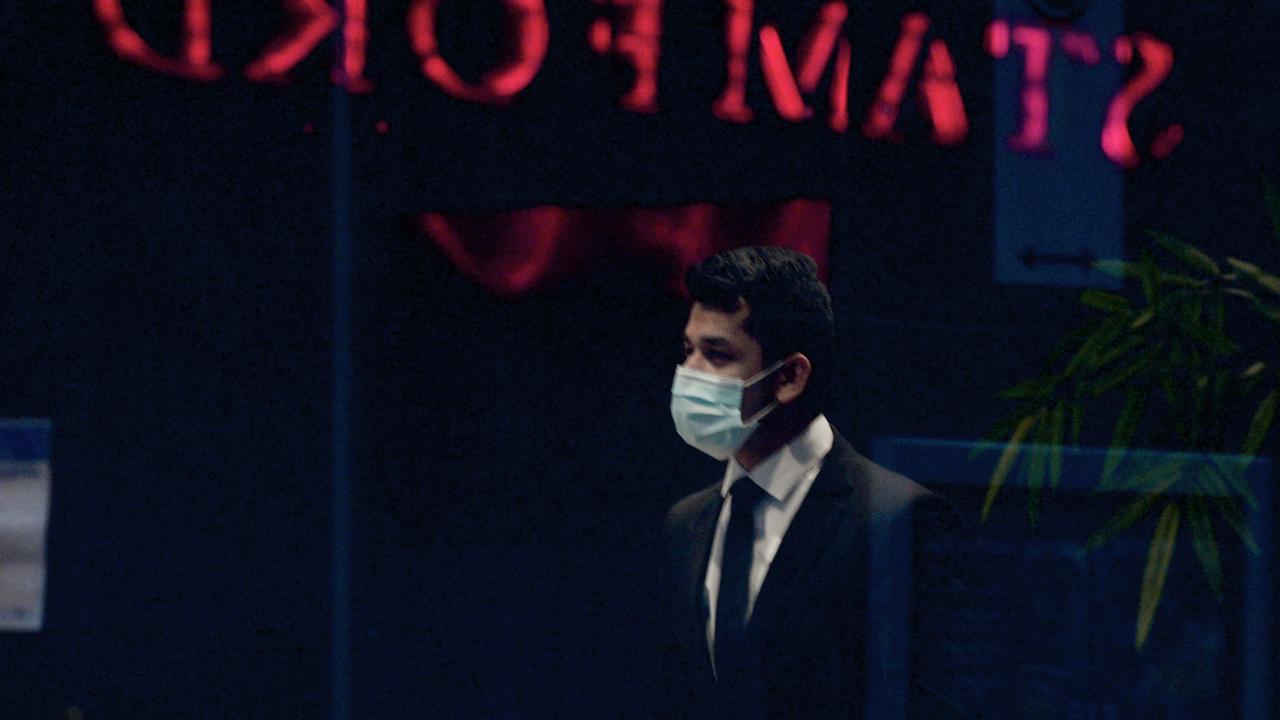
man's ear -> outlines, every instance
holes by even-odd
[[[811,361],[803,353],[795,353],[787,359],[786,364],[779,368],[775,376],[775,396],[780,406],[793,402],[801,396],[805,390],[812,371]]]

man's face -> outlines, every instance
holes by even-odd
[[[744,301],[737,311],[728,313],[694,302],[684,331],[683,342],[685,357],[682,367],[701,372],[746,380],[763,370],[763,353],[760,344],[743,329],[750,310]],[[745,390],[742,407],[743,418],[749,418],[771,401],[769,377]]]

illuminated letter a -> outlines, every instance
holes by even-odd
[[[872,139],[888,139],[897,137],[894,128],[913,68],[925,45],[925,37],[931,21],[923,12],[911,12],[903,18],[901,32],[892,55],[890,67],[869,110],[862,127],[863,136]],[[936,39],[929,43],[919,87],[919,100],[921,109],[933,127],[932,141],[941,145],[954,145],[963,141],[968,131],[967,118],[955,76],[954,64],[944,42]]]

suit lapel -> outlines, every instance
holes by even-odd
[[[706,639],[707,610],[704,606],[704,594],[705,574],[720,508],[722,503],[717,486],[708,490],[707,497],[691,522],[691,539],[686,563],[683,569],[682,623],[688,640],[688,647],[701,657],[708,677],[711,671]]]
[[[831,543],[841,521],[858,519],[864,515],[863,504],[856,501],[856,455],[844,439],[836,432],[832,450],[824,460],[823,466],[787,530],[762,585],[749,621],[749,628],[754,634],[770,623],[791,604],[789,600],[803,589],[807,572]]]

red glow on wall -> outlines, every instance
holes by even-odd
[[[753,120],[754,114],[746,104],[746,84],[748,72],[748,55],[752,32],[753,0],[725,0],[726,13],[724,28],[724,41],[726,52],[726,78],[724,88],[712,107],[713,114],[722,120],[738,123],[745,123]]]
[[[474,102],[499,105],[508,103],[531,83],[541,66],[549,44],[549,28],[543,0],[502,0],[507,12],[501,61],[475,84],[468,83],[458,76],[439,52],[436,30],[437,11],[440,0],[414,0],[409,8],[407,24],[412,46],[421,59],[422,72],[445,92],[456,98]]]
[[[683,293],[683,276],[688,267],[720,250],[748,244],[775,245],[794,248],[810,255],[817,262],[821,278],[826,278],[831,214],[828,201],[796,199],[766,206],[732,207],[700,203],[669,207],[615,209],[544,206],[485,215],[466,215],[433,212],[421,215],[415,224],[463,273],[498,296],[512,297],[543,287],[559,279],[581,271],[608,254],[627,254],[661,262],[666,268],[669,289]]]
[[[1143,64],[1138,71],[1114,97],[1108,108],[1101,138],[1103,151],[1112,161],[1126,168],[1136,167],[1141,161],[1128,127],[1128,119],[1137,103],[1148,95],[1165,80],[1171,71],[1173,63],[1173,49],[1166,43],[1145,33],[1136,33],[1132,39],[1132,44],[1116,42],[1117,57],[1126,56],[1133,58],[1133,50],[1122,51],[1122,46],[1135,49]],[[1181,140],[1183,131],[1179,125],[1176,131],[1170,128],[1159,134],[1151,153],[1159,157],[1167,157]]]
[[[597,4],[606,5],[614,11],[613,20],[602,17],[593,21],[588,30],[588,43],[596,53],[602,55],[611,53],[626,60],[634,70],[635,77],[632,85],[620,101],[622,107],[634,112],[648,114],[657,112],[659,108],[657,99],[658,87],[657,77],[660,55],[661,17],[661,0],[594,0]]]
[[[332,70],[331,77],[334,83],[352,92],[367,93],[373,91],[373,83],[364,74],[368,41],[367,12],[367,0],[344,0],[343,5],[342,36],[342,47],[338,63]]]
[[[830,94],[831,114],[828,125],[834,131],[840,133],[847,131],[849,124],[848,101],[848,80],[851,69],[851,45],[847,39],[841,38],[838,44],[834,73]]]
[[[1113,44],[1113,53],[1117,62],[1123,65],[1128,65],[1132,63],[1133,55],[1133,43],[1126,35],[1116,38]]]
[[[1024,69],[1021,102],[1022,114],[1020,128],[1016,134],[1008,139],[1009,146],[1016,151],[1035,154],[1048,152],[1049,97],[1047,81],[1052,45],[1052,37],[1049,31],[1042,27],[1019,25],[1013,29],[1011,34],[1012,44],[1023,49]]]
[[[903,18],[900,34],[892,54],[889,69],[881,84],[876,98],[869,110],[862,127],[863,136],[873,139],[901,139],[894,129],[911,75],[924,46],[925,36],[931,22],[925,13],[913,12]],[[941,144],[958,144],[967,134],[967,119],[955,74],[954,64],[944,42],[936,39],[929,44],[929,53],[925,60],[920,85],[920,102],[923,113],[933,126],[933,140]]]
[[[995,59],[1002,59],[1006,57],[1010,48],[1010,33],[1008,21],[1003,20],[994,20],[987,28],[984,37],[984,50]]]
[[[789,65],[777,31],[774,27],[766,25],[760,31],[761,63],[765,81],[779,116],[794,122],[802,120],[810,116],[812,112],[805,104]]]
[[[946,45],[941,39],[931,40],[929,53],[925,61],[920,89],[922,106],[933,127],[932,140],[941,145],[957,145],[965,139],[968,129],[967,119],[955,74],[954,64]]]
[[[773,26],[764,25],[759,32],[761,65],[766,83],[776,110],[781,117],[794,122],[811,117],[814,111],[804,103],[802,94],[810,93],[817,89],[824,71],[835,54],[836,60],[831,80],[830,94],[832,114],[827,123],[833,128],[848,128],[847,91],[851,50],[847,41],[839,36],[848,12],[845,2],[829,2],[820,8],[814,21],[800,44],[797,56],[797,72],[793,73],[778,32]]]
[[[252,81],[278,83],[287,81],[289,72],[308,55],[330,33],[339,26],[339,16],[337,12],[320,0],[283,0],[287,18],[285,31],[270,42],[262,54],[244,68],[244,75]]]
[[[825,3],[819,10],[814,22],[801,42],[798,56],[799,60],[796,81],[802,92],[811,92],[816,89],[826,66],[834,50],[844,23],[848,15],[848,8],[844,2],[834,1]]]
[[[1095,39],[1089,34],[1076,31],[1065,31],[1060,38],[1060,46],[1067,57],[1077,62],[1089,65],[1097,65],[1101,59],[1101,52]]]
[[[1152,156],[1158,159],[1163,159],[1169,156],[1180,143],[1184,135],[1184,130],[1181,124],[1174,124],[1159,133],[1153,141],[1151,151]]]
[[[758,37],[761,75],[777,115],[793,123],[813,118],[812,97],[825,76],[829,78],[827,127],[840,134],[848,131],[852,47],[844,32],[850,13],[848,0],[825,0],[790,54],[777,26],[765,22],[754,32],[754,0],[722,0],[726,80],[711,108],[716,117],[736,124],[754,120],[754,111],[746,105],[751,43]],[[932,22],[923,11],[904,14],[888,65],[862,123],[862,135],[873,140],[902,140],[896,126],[914,74],[918,74],[917,108],[931,126],[931,142],[953,146],[964,141],[969,129],[955,62],[944,39],[928,37]],[[501,3],[505,13],[500,53],[494,66],[477,80],[463,80],[439,51],[437,14],[442,0],[410,0],[405,24],[423,75],[447,94],[464,101],[505,106],[534,81],[548,53],[550,30],[544,0],[482,0]],[[1096,37],[1069,25],[997,18],[986,27],[982,42],[986,53],[996,60],[1022,62],[1016,131],[1005,140],[1011,149],[1028,155],[1050,152],[1050,99],[1055,48],[1073,63],[1093,68],[1106,57]],[[280,82],[325,40],[338,32],[337,53],[330,72],[332,81],[351,92],[370,93],[374,85],[365,75],[369,43],[368,0],[331,0],[341,11],[322,0],[280,0],[286,16],[284,28],[242,72],[252,82]],[[635,76],[618,105],[635,113],[658,113],[663,0],[592,0],[600,14],[587,27],[586,42],[597,54],[616,57],[630,66]],[[206,82],[221,78],[225,72],[212,61],[211,0],[184,0],[183,34],[174,55],[160,55],[128,24],[120,0],[91,0],[94,13],[104,30],[108,48],[120,58],[155,72]],[[1100,144],[1107,157],[1125,168],[1135,167],[1141,160],[1127,123],[1135,107],[1165,81],[1174,66],[1169,45],[1151,35],[1139,33],[1114,39],[1108,50],[1117,63],[1136,68],[1131,77],[1100,113],[1105,121]],[[1165,158],[1183,141],[1184,127],[1173,123],[1151,138],[1149,157]]]
[[[889,70],[882,82],[873,105],[869,110],[862,128],[863,135],[869,138],[878,139],[889,137],[895,124],[910,75],[920,52],[929,21],[926,15],[917,12],[909,14],[902,20],[901,31],[892,53]]]
[[[108,47],[122,58],[156,72],[203,82],[210,82],[221,78],[224,73],[222,68],[211,62],[212,45],[211,41],[210,0],[187,0],[184,15],[184,30],[179,57],[164,56],[156,51],[129,25],[119,0],[93,0],[94,13],[105,30]]]

